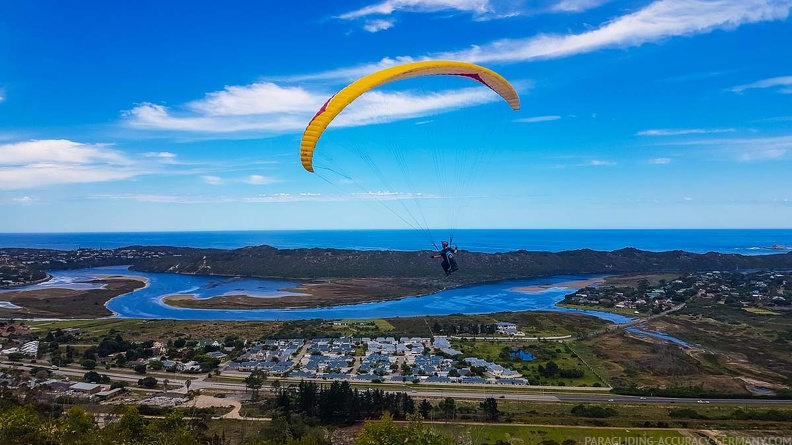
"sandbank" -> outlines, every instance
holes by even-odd
[[[584,287],[599,285],[605,282],[605,278],[592,278],[594,279],[583,280],[579,280],[556,283],[535,285],[531,286],[516,287],[511,289],[512,291],[532,293],[539,292],[554,288],[566,287],[569,288],[586,288]]]

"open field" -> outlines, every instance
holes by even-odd
[[[471,324],[487,325],[502,321],[515,323],[528,337],[549,337],[581,334],[600,330],[613,324],[595,317],[582,314],[575,314],[547,311],[524,311],[520,312],[504,312],[488,314],[467,315],[455,314],[444,316],[405,317],[386,319],[394,328],[394,332],[402,335],[427,337],[441,335],[471,336],[471,334],[459,331]]]
[[[635,309],[629,308],[605,307],[606,306],[596,305],[569,304],[560,302],[555,306],[573,309],[584,310],[594,310],[602,312],[614,313],[632,317],[645,317],[650,315],[650,313],[645,311],[644,312],[640,312]]]
[[[494,443],[499,440],[513,445],[520,444],[537,444],[543,441],[554,441],[560,444],[567,440],[572,440],[580,444],[594,444],[599,438],[601,445],[614,445],[631,442],[649,444],[646,438],[652,438],[657,443],[662,442],[683,444],[682,439],[695,433],[673,429],[643,428],[606,428],[584,427],[570,427],[543,425],[502,425],[480,424],[478,425],[443,425],[437,427],[438,431],[443,431],[453,437],[470,437],[474,443]]]
[[[583,362],[574,355],[564,344],[549,342],[491,342],[455,340],[451,342],[453,348],[460,350],[464,356],[474,356],[517,370],[534,385],[569,386],[592,386],[597,383],[602,384],[599,378],[589,371]],[[566,378],[558,376],[553,377],[539,375],[539,366],[546,367],[551,361],[562,369],[583,370],[583,376],[578,378]],[[519,349],[530,353],[536,358],[531,361],[524,361],[518,358],[508,356],[510,352]]]
[[[604,285],[611,286],[637,287],[641,281],[646,280],[650,286],[655,286],[659,284],[661,280],[670,281],[677,279],[681,275],[678,273],[658,273],[656,274],[631,274],[610,276],[606,277]]]
[[[185,337],[196,339],[221,339],[232,334],[243,338],[256,339],[276,331],[282,326],[283,322],[269,321],[263,321],[259,322],[249,321],[242,323],[230,321],[190,321],[168,320],[126,319],[117,318],[109,319],[62,321],[34,321],[26,322],[31,328],[44,331],[70,327],[80,328],[82,332],[80,341],[84,343],[90,341],[100,341],[104,336],[120,334],[126,339],[132,341],[139,341]]]
[[[615,387],[643,387],[658,388],[681,387],[700,387],[705,390],[737,394],[748,394],[741,382],[716,367],[711,366],[708,362],[676,345],[659,340],[643,337],[637,338],[624,331],[615,332],[578,342],[573,345],[578,353],[600,373],[608,383]]]
[[[590,316],[536,311],[479,315],[462,315],[415,317],[404,317],[385,319],[345,320],[348,325],[335,325],[331,322],[321,320],[271,321],[247,321],[243,323],[231,321],[214,321],[158,320],[114,318],[52,321],[44,320],[25,322],[31,329],[45,331],[60,328],[74,327],[82,329],[81,342],[99,340],[105,336],[120,333],[125,339],[139,341],[160,339],[164,340],[182,337],[196,339],[220,339],[231,336],[254,340],[266,337],[277,338],[300,338],[354,336],[411,336],[432,337],[430,327],[435,323],[452,326],[467,323],[489,324],[504,320],[512,321],[526,327],[529,332],[543,336],[568,335],[574,332],[586,332],[600,329],[609,323]]]

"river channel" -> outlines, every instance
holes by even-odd
[[[284,292],[279,289],[296,287],[298,283],[282,280],[139,272],[120,267],[110,267],[51,271],[52,279],[47,282],[18,288],[13,290],[30,290],[50,288],[88,288],[101,285],[86,283],[99,277],[110,275],[140,276],[149,282],[146,287],[110,300],[105,306],[121,318],[136,318],[198,320],[279,320],[375,318],[404,316],[445,315],[457,313],[470,314],[538,310],[588,314],[616,323],[622,323],[632,320],[626,316],[604,312],[579,310],[557,307],[556,303],[578,288],[564,286],[563,283],[582,281],[593,277],[569,275],[499,282],[445,290],[431,295],[410,297],[389,301],[310,309],[256,309],[236,310],[177,308],[163,303],[163,297],[173,295],[195,295],[199,300],[226,295],[246,295],[263,298],[270,298],[296,294]],[[513,289],[536,286],[547,287],[535,292],[517,291]]]

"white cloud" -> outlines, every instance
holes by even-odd
[[[140,202],[177,204],[237,203],[278,203],[301,202],[335,202],[358,201],[389,201],[439,198],[433,195],[398,192],[381,191],[366,192],[349,194],[335,194],[327,195],[316,193],[280,193],[268,195],[264,194],[249,196],[221,196],[199,195],[153,194],[92,195],[89,199],[106,200],[126,200]]]
[[[296,93],[302,98],[291,105],[287,104],[293,97],[276,107],[270,103],[278,101],[285,89],[271,89],[276,94],[268,101],[259,90],[240,87],[232,100],[223,100],[221,107],[214,99],[219,96],[210,94],[212,98],[211,104],[200,102],[192,102],[189,107],[194,111],[177,115],[162,105],[143,104],[126,113],[127,124],[133,127],[148,129],[219,133],[254,131],[276,134],[303,130],[314,114],[331,95],[325,92],[312,94],[306,99],[304,89]],[[363,125],[388,122],[396,120],[431,115],[455,109],[474,106],[502,100],[499,96],[486,88],[472,88],[441,91],[429,94],[419,94],[410,92],[388,93],[372,90],[352,103],[331,125],[335,127]],[[246,98],[243,92],[250,92],[256,98]],[[267,103],[260,106],[253,105],[260,101]]]
[[[398,11],[427,13],[432,12],[448,11],[448,10],[471,13],[475,16],[482,16],[488,14],[494,13],[495,9],[489,0],[385,0],[385,1],[353,11],[338,16],[339,19],[351,20],[374,15],[389,15]]]
[[[12,198],[12,201],[16,203],[23,204],[23,205],[33,203],[34,199],[28,196],[21,196],[23,197]]]
[[[736,131],[732,128],[724,128],[722,129],[656,129],[641,131],[635,134],[639,136],[671,136],[695,134],[705,134],[726,133]]]
[[[151,168],[143,166],[128,158],[120,151],[110,149],[108,144],[86,144],[65,140],[33,140],[31,141],[7,144],[0,144],[0,189],[23,189],[60,184],[100,182],[127,179],[151,172]]]
[[[700,34],[719,29],[733,29],[743,24],[774,20],[784,20],[788,17],[792,2],[788,0],[659,0],[636,12],[620,17],[593,30],[578,34],[562,35],[545,35],[519,40],[503,40],[472,48],[466,51],[447,53],[449,57],[481,63],[492,62],[513,62],[540,59],[560,58],[576,54],[586,53],[605,48],[621,48],[632,47],[672,37]]]
[[[662,165],[671,163],[671,159],[669,158],[653,158],[648,161],[649,164],[658,165]]]
[[[126,123],[132,127],[143,129],[166,130],[215,133],[235,132],[250,130],[273,131],[294,131],[305,127],[307,121],[304,117],[299,117],[288,115],[282,116],[264,117],[259,115],[239,116],[207,116],[194,113],[182,116],[173,115],[166,107],[148,103],[144,103],[125,113]]]
[[[593,166],[611,166],[616,165],[616,162],[603,160],[591,160],[591,161],[584,165]]]
[[[393,20],[376,19],[378,20],[367,20],[363,28],[369,32],[374,33],[392,28],[396,22]]]
[[[0,102],[1,102],[5,101],[6,95],[5,88],[0,87]]]
[[[792,136],[781,136],[777,137],[753,138],[737,138],[727,139],[721,138],[684,141],[678,142],[674,145],[700,146],[707,148],[708,152],[717,155],[726,155],[736,160],[744,162],[787,159],[792,151]]]
[[[0,145],[0,165],[22,165],[43,162],[56,162],[70,164],[109,163],[126,163],[127,161],[121,152],[109,149],[107,144],[86,144],[74,142],[67,140],[32,140],[30,141]]]
[[[749,89],[760,89],[778,87],[778,92],[787,94],[792,93],[792,76],[770,78],[747,84],[731,88],[730,91],[737,93],[740,93]]]
[[[175,154],[168,152],[147,152],[142,154],[145,157],[150,157],[166,159],[173,159],[177,156]]]
[[[248,184],[257,185],[264,185],[271,184],[277,182],[277,180],[273,178],[259,175],[249,175],[242,181]]]
[[[228,86],[222,91],[207,93],[204,99],[189,103],[187,107],[208,116],[223,116],[292,113],[314,111],[320,107],[324,101],[304,89],[297,87],[283,87],[270,82],[261,82],[243,86]]]
[[[210,185],[219,185],[223,183],[222,178],[215,176],[208,175],[206,176],[201,176],[204,181],[204,182]]]
[[[603,24],[598,28],[578,34],[552,35],[539,35],[523,39],[504,39],[481,45],[476,45],[466,50],[444,52],[421,57],[407,57],[385,58],[375,63],[294,77],[293,80],[346,79],[355,78],[395,64],[418,60],[441,59],[460,60],[475,63],[512,63],[536,60],[562,58],[609,48],[629,48],[670,38],[707,33],[717,30],[730,30],[746,24],[768,21],[786,20],[792,7],[792,0],[658,0],[632,14],[625,15]]]
[[[561,116],[553,115],[549,115],[547,116],[539,116],[531,117],[527,118],[515,119],[515,122],[530,123],[552,121],[561,119]]]
[[[551,11],[578,13],[598,7],[607,2],[609,0],[561,0],[550,7]]]

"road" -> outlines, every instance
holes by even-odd
[[[467,400],[484,399],[490,397],[507,400],[545,402],[575,402],[633,404],[690,404],[745,405],[781,405],[792,406],[792,400],[754,399],[707,399],[660,397],[644,397],[609,394],[610,393],[596,394],[579,392],[575,393],[573,389],[568,389],[564,392],[543,393],[539,387],[537,392],[529,393],[524,392],[514,393],[504,392],[503,386],[483,385],[466,385],[466,392],[450,386],[446,388],[426,388],[394,385],[394,389],[387,392],[406,392],[415,398],[443,398],[448,397]],[[187,393],[185,383],[187,379],[191,380],[190,390],[202,389],[219,392],[246,392],[245,383],[218,382],[206,379],[206,374],[198,374],[193,378],[182,375],[178,377],[171,375],[148,374],[160,380],[167,377],[170,386],[177,386],[170,392]],[[144,376],[138,374],[97,370],[101,374],[105,374],[116,380],[135,382]],[[80,381],[87,370],[80,369],[60,368],[55,374],[73,377],[75,381]],[[19,368],[29,369],[38,365],[10,362],[0,364],[15,366]],[[265,391],[270,388],[264,386]]]

